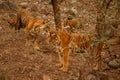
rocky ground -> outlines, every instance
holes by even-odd
[[[6,1],[8,0],[0,0],[0,80],[85,80],[120,80],[120,44],[111,44],[109,47],[109,52],[108,49],[103,49],[102,53],[103,63],[101,72],[93,71],[94,62],[94,54],[91,54],[91,57],[87,58],[83,58],[83,54],[79,53],[70,53],[69,64],[68,72],[63,72],[58,68],[56,64],[59,62],[57,53],[53,51],[49,44],[47,43],[45,35],[41,35],[40,42],[40,51],[33,50],[33,48],[31,47],[25,47],[25,35],[24,30],[21,29],[18,33],[14,30],[9,28],[9,25],[5,19],[9,19],[9,16],[13,14],[16,7],[16,5],[30,11],[32,16],[42,18],[45,20],[50,22],[49,26],[54,28],[55,24],[54,25],[54,20],[52,6],[50,2],[50,0],[10,0],[10,1],[9,5]],[[64,14],[61,14],[63,20],[67,16],[72,14],[76,17],[80,16],[81,20],[86,32],[89,33],[93,32],[94,34],[94,30],[96,23],[96,8],[95,10],[96,5],[92,5],[94,4],[93,0],[83,0],[79,1],[76,3],[77,0],[72,0],[70,1],[68,0],[68,3],[61,3],[61,12]]]

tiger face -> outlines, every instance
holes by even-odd
[[[16,30],[17,22],[17,18],[13,17],[15,18],[12,18],[8,21],[10,29],[11,28],[15,28]]]

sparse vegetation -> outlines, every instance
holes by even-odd
[[[120,80],[120,24],[120,0],[0,0],[0,80]],[[46,29],[43,29],[43,31],[55,30],[57,32],[62,29],[63,30],[70,35],[77,34],[81,35],[82,37],[74,39],[78,44],[77,48],[75,44],[72,48],[69,48],[69,59],[67,59],[69,63],[68,68],[66,72],[62,71],[56,64],[59,63],[59,58],[58,54],[56,50],[52,45],[48,43],[48,35],[47,33],[39,35],[39,46],[40,46],[39,50],[35,50],[32,46],[27,47],[25,46],[26,38],[25,32],[23,28],[17,31],[13,29],[11,29],[9,24],[8,22],[10,19],[15,17],[19,8],[26,10],[24,11],[29,11],[29,15],[33,17],[34,18],[39,18],[44,20],[47,25]],[[86,35],[93,34],[94,37],[90,40],[89,37],[84,37],[82,34]],[[90,50],[88,52],[84,51],[88,45],[90,46],[88,50]],[[79,50],[78,51],[75,51],[71,49]],[[65,65],[62,64],[60,67]],[[54,37],[56,41],[57,38]],[[33,40],[31,39],[31,41],[35,41]],[[68,19],[69,23],[67,21]],[[91,45],[88,44],[91,43]],[[61,63],[63,63],[62,60]],[[62,50],[65,52],[63,49]]]

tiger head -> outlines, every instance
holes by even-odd
[[[77,18],[73,18],[69,17],[65,20],[64,21],[63,25],[65,29],[67,29],[68,32],[73,33],[71,32],[76,32],[76,30],[80,29],[84,29],[84,26],[83,28],[82,23],[79,17]]]
[[[25,25],[22,20],[23,20],[21,15],[17,15],[19,14],[16,15],[11,17],[10,18],[7,22],[9,23],[10,28],[15,28],[15,30],[21,30],[19,29],[24,28],[24,24]],[[26,19],[26,18],[25,17],[25,19]]]
[[[9,24],[10,29],[11,28],[15,28],[17,24],[17,18],[11,18],[8,22]]]
[[[76,19],[70,18],[69,18],[65,21],[64,26],[77,27],[78,24],[80,24],[80,19],[78,17],[77,19],[75,18]]]

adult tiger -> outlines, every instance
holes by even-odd
[[[69,51],[71,47],[72,45],[72,47],[75,46],[78,48],[80,48],[80,50],[85,50],[89,48],[91,46],[92,42],[93,35],[91,34],[86,35],[76,34],[70,34],[68,33],[64,30],[57,30],[59,31],[54,30],[50,30],[49,33],[48,37],[48,41],[53,44],[56,44],[52,46],[56,46],[55,47],[59,56],[60,66],[62,71],[67,71],[68,69],[68,63],[69,55]]]
[[[29,46],[31,45],[31,38],[34,38],[34,49],[40,50],[38,49],[40,49],[38,43],[38,36],[41,30],[41,29],[46,27],[46,25],[44,21],[44,20],[36,18],[33,17],[29,15],[28,11],[22,10],[24,9],[20,9],[18,10],[17,11],[17,16],[13,18],[12,18],[7,22],[11,25],[10,26],[15,28],[15,30],[20,30],[21,28],[25,28],[26,38],[27,36],[26,41],[26,45]]]

